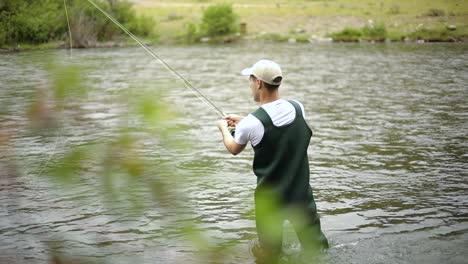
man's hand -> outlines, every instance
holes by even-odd
[[[223,129],[227,129],[228,125],[228,121],[226,119],[222,119],[218,121],[217,125],[220,131],[223,132]]]
[[[223,117],[227,122],[229,127],[235,127],[244,117],[242,116],[231,114]]]
[[[236,119],[232,119],[232,116],[225,116],[225,117],[217,122],[217,125],[223,137],[223,142],[227,150],[234,155],[236,155],[242,151],[245,147],[246,145],[237,144],[234,139],[232,135],[230,133],[228,128],[229,122],[229,120],[232,120],[233,124],[238,124],[234,122],[238,122],[242,119],[238,116],[234,117]]]

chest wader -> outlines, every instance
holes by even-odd
[[[264,134],[260,143],[253,147],[255,152],[253,166],[254,173],[257,177],[257,187],[255,191],[256,225],[260,245],[264,253],[274,258],[268,261],[274,263],[273,259],[277,257],[281,252],[282,243],[283,223],[286,219],[292,223],[303,248],[307,252],[313,252],[328,247],[328,242],[321,230],[320,223],[310,183],[309,165],[307,151],[312,134],[311,130],[303,118],[300,106],[295,101],[289,101],[296,109],[296,117],[292,123],[279,127],[274,126],[271,119],[264,109],[260,108],[252,113],[264,126]]]

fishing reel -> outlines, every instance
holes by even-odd
[[[228,127],[228,130],[230,134],[234,137],[235,137],[235,127]]]

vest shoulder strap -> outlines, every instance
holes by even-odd
[[[265,128],[269,127],[273,125],[273,123],[270,117],[266,111],[261,107],[260,106],[257,110],[252,113],[252,115],[256,117],[256,118],[260,120],[264,127]]]
[[[292,100],[289,100],[289,101],[294,107],[296,111],[296,117],[302,117],[302,110],[298,103]]]

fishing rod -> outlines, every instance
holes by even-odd
[[[120,23],[112,16],[104,10],[91,0],[86,0],[91,4],[108,18],[128,35],[134,40],[146,51],[154,58],[160,63],[170,72],[183,81],[184,85],[188,88],[202,101],[211,108],[214,112],[222,117],[227,115],[218,107],[205,96],[196,88],[185,78],[175,70],[159,56],[154,52],[145,44],[138,38]]]

